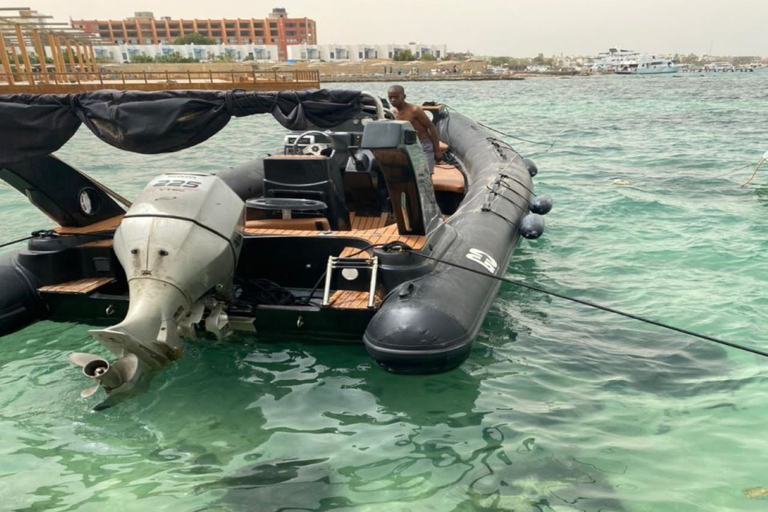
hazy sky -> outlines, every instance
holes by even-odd
[[[540,52],[547,54],[595,54],[612,46],[619,46],[646,53],[710,53],[718,55],[768,55],[768,0],[416,0],[407,1],[335,0],[276,0],[269,2],[221,0],[124,0],[117,2],[85,0],[0,0],[0,7],[25,5],[65,22],[70,17],[77,19],[122,19],[133,15],[134,11],[153,11],[156,18],[166,15],[175,18],[237,18],[264,17],[274,7],[286,7],[290,16],[313,18],[317,22],[319,43],[394,43],[415,42],[447,44],[449,51],[469,51],[482,55],[534,56]]]

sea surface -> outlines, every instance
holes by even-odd
[[[504,283],[469,357],[460,368],[445,374],[422,377],[390,375],[374,365],[361,345],[308,344],[289,339],[266,343],[247,338],[188,342],[186,355],[153,379],[148,393],[106,411],[91,412],[96,400],[78,396],[88,383],[65,357],[73,351],[107,353],[87,333],[90,326],[41,322],[0,339],[0,511],[457,511],[602,511],[665,512],[768,511],[768,435],[768,385],[766,359]],[[537,190],[555,199],[544,236],[536,241],[521,240],[507,271],[508,278],[768,351],[768,163],[748,186],[740,188],[768,147],[768,73],[700,76],[545,78],[503,82],[407,83],[406,92],[412,102],[436,100],[510,135],[555,146],[507,140],[538,163]],[[221,133],[197,147],[177,154],[148,156],[119,152],[83,129],[57,155],[131,198],[156,174],[174,171],[215,171],[264,154],[282,143],[283,130],[270,116],[233,120]],[[0,186],[0,244],[52,223],[3,182]],[[347,84],[385,96],[387,83]]]

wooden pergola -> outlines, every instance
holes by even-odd
[[[41,14],[27,7],[0,7],[0,58],[3,72],[0,86],[4,82],[9,86],[30,85],[58,83],[57,76],[63,76],[66,83],[69,73],[98,73],[98,66],[93,48],[93,42],[100,42],[99,37],[70,27],[67,23],[51,21],[52,16]],[[32,64],[28,48],[33,48],[39,64],[37,68]],[[54,75],[50,72],[46,57],[51,57]]]
[[[51,21],[52,17],[37,12],[27,7],[0,7],[0,94],[30,93],[41,94],[65,94],[105,89],[127,89],[148,91],[178,89],[218,90],[235,88],[249,90],[296,90],[320,87],[319,72],[315,70],[265,71],[233,71],[221,72],[184,70],[180,72],[100,69],[93,46],[100,43],[113,44],[94,35],[71,27],[66,23]],[[31,52],[38,63],[32,63]]]

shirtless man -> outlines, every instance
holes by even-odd
[[[431,174],[434,173],[434,166],[436,161],[442,160],[443,156],[439,144],[439,140],[436,128],[420,106],[405,102],[406,96],[403,87],[399,85],[394,85],[388,89],[388,99],[391,105],[395,109],[396,119],[404,121],[409,121],[417,132],[419,138],[427,160],[428,168]]]

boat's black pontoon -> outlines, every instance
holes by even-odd
[[[497,276],[503,275],[520,234],[535,239],[544,228],[540,216],[552,206],[545,198],[533,198],[534,165],[472,120],[438,105],[427,106],[445,146],[446,160],[430,175],[417,135],[409,123],[395,120],[377,97],[354,91],[310,91],[299,93],[267,93],[182,91],[151,93],[100,92],[63,96],[0,96],[0,176],[58,224],[54,230],[36,232],[25,249],[0,258],[0,334],[10,333],[40,318],[112,326],[90,332],[119,358],[112,366],[99,356],[75,353],[69,358],[112,395],[131,389],[145,369],[159,369],[182,353],[182,339],[204,330],[220,337],[230,332],[355,341],[363,340],[373,360],[390,371],[406,373],[440,372],[458,366],[467,356],[500,282],[450,265],[455,263]],[[270,112],[289,132],[282,152],[216,173],[163,174],[152,180],[132,204],[52,155],[84,124],[107,143],[128,151],[151,153],[177,151],[202,142],[224,127],[231,117]]]

